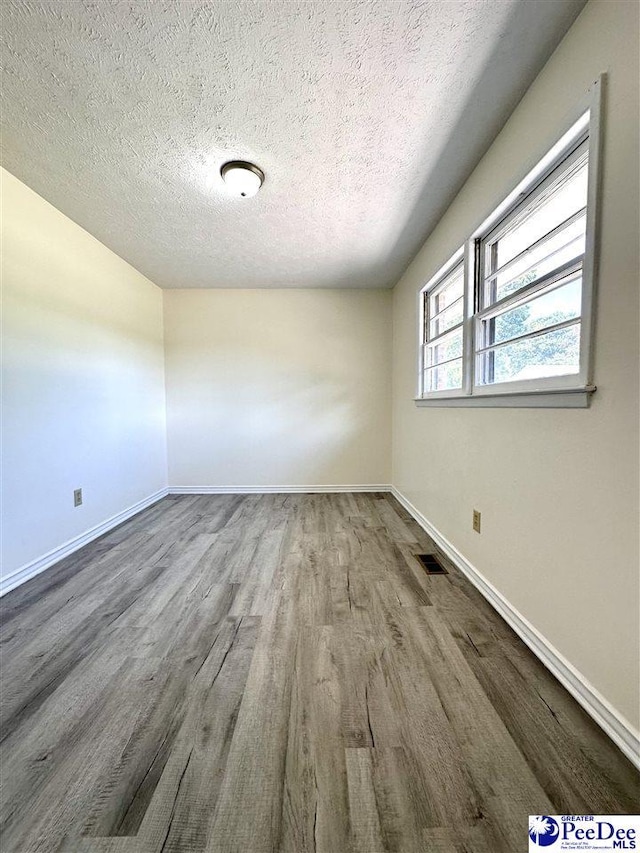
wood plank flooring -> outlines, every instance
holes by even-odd
[[[180,496],[167,498],[6,596],[0,603],[2,645],[0,843],[3,852],[232,853],[419,853],[512,853],[526,849],[528,814],[636,813],[640,799],[639,774],[447,559],[448,575],[428,577],[413,555],[438,549],[393,498],[384,494],[323,495]]]

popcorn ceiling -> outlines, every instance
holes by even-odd
[[[583,5],[583,0],[330,0],[238,2],[234,0],[93,0],[3,0],[3,166],[162,287],[386,287],[393,286]],[[266,173],[265,185],[256,197],[246,200],[228,196],[219,175],[219,166],[228,159],[251,159]]]

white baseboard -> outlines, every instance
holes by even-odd
[[[11,574],[0,576],[0,597],[44,571],[56,563],[169,494],[247,494],[270,493],[325,493],[348,492],[391,492],[390,484],[359,484],[353,485],[267,486],[175,487],[163,489],[144,499],[25,565]]]
[[[299,493],[335,493],[358,492],[390,492],[392,487],[388,484],[359,484],[355,485],[293,485],[259,486],[248,485],[244,486],[214,486],[182,487],[178,486],[169,488],[169,494],[200,494],[204,495],[211,494],[248,494]]]
[[[165,488],[145,498],[59,546],[25,565],[11,574],[0,576],[0,597],[47,569],[59,561],[158,501],[168,494],[168,489]]]
[[[640,768],[640,734],[556,648],[476,569],[428,520],[397,488],[391,487],[392,494],[400,502],[443,552],[463,573],[549,670],[587,712],[636,767]]]

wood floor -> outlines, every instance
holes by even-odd
[[[412,554],[436,551],[431,540],[388,494],[170,496],[2,599],[1,850],[5,853],[37,851],[145,853],[212,851],[219,853],[339,853],[426,852],[515,853],[526,849],[528,814],[636,813],[640,796],[638,773],[451,564],[447,575],[427,577]]]

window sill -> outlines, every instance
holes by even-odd
[[[420,407],[459,407],[482,408],[505,407],[528,408],[588,408],[592,394],[596,391],[596,386],[585,386],[587,387],[537,391],[499,392],[468,395],[414,398],[415,406]]]

